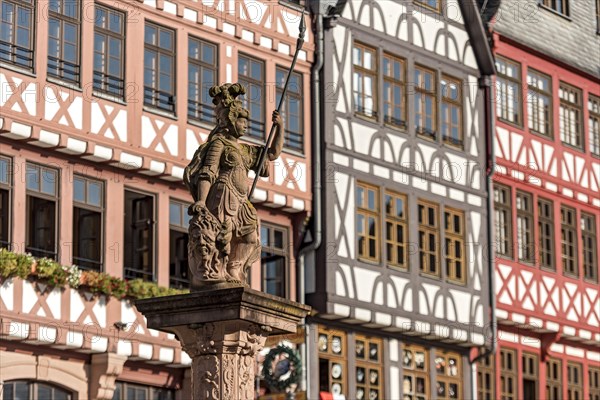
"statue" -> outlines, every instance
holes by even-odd
[[[210,87],[209,93],[215,106],[216,126],[210,133],[206,142],[198,148],[184,173],[184,182],[193,196],[194,202],[187,211],[192,217],[189,228],[188,254],[192,288],[197,288],[211,284],[225,282],[232,282],[247,286],[246,275],[249,267],[260,258],[259,224],[256,210],[249,199],[247,180],[249,171],[253,169],[259,176],[268,177],[269,162],[279,158],[283,144],[282,119],[278,111],[274,111],[272,117],[275,135],[269,148],[241,143],[237,140],[247,132],[249,113],[237,96],[245,94],[246,90],[242,85],[236,83]],[[264,156],[268,159],[263,163]]]

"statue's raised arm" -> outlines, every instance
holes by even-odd
[[[233,282],[246,284],[246,274],[248,269],[260,256],[260,244],[258,236],[258,217],[255,209],[248,199],[248,173],[251,169],[256,171],[260,164],[261,147],[237,142],[247,132],[249,113],[237,97],[245,93],[245,88],[237,83],[211,87],[209,93],[214,104],[217,124],[208,136],[207,141],[198,148],[184,173],[184,181],[194,199],[194,204],[188,210],[192,218],[189,229],[188,257],[193,289],[209,284],[223,282]],[[272,115],[276,133],[266,155],[271,162],[278,158],[283,146],[283,126],[281,117],[276,110]],[[257,173],[262,176],[268,176],[269,165],[267,161]]]

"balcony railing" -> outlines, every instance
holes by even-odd
[[[175,113],[175,96],[171,93],[157,90],[151,87],[144,86],[144,104],[158,109],[164,111],[171,113]]]
[[[122,98],[124,97],[124,80],[104,73],[99,71],[94,71],[94,75],[93,79],[94,89],[99,92],[115,96]]]
[[[32,70],[33,68],[33,50],[28,49],[14,44],[9,42],[1,41],[0,39],[0,60],[8,62],[12,64]]]
[[[214,123],[215,121],[214,109],[212,104],[208,105],[194,100],[188,99],[188,117],[194,120],[210,123]]]
[[[48,55],[48,75],[52,76],[56,78],[77,84],[79,83],[80,75],[80,66],[76,64]]]

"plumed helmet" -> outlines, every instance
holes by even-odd
[[[229,123],[234,124],[238,118],[249,118],[249,111],[243,107],[243,103],[237,97],[246,93],[246,89],[241,84],[237,83],[231,84],[226,82],[226,84],[214,86],[209,89],[209,94],[212,98],[212,101],[215,106],[215,110],[217,121],[219,126],[226,127]]]

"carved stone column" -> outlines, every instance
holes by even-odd
[[[97,400],[112,400],[114,391],[116,387],[115,381],[122,372],[124,363],[128,360],[126,356],[119,355],[111,353],[92,354],[90,381],[90,397]]]
[[[136,301],[136,306],[147,318],[149,328],[158,329],[175,333],[183,348],[192,359],[192,391],[193,399],[254,400],[255,368],[255,356],[263,347],[268,335],[296,334],[297,324],[308,314],[310,307],[244,287],[230,284],[219,284],[185,295],[173,296]]]

